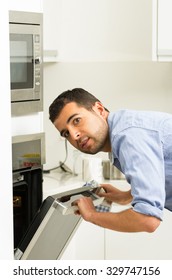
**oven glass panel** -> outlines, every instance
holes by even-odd
[[[33,35],[29,34],[10,34],[10,65],[11,85],[11,89],[26,89],[33,88],[33,83],[34,83],[33,79],[34,65],[33,42]]]
[[[14,229],[14,248],[16,248],[19,242],[26,231],[26,230],[28,227],[30,220],[30,212],[29,205],[30,207],[29,200],[28,186],[27,183],[24,181],[20,182],[18,182],[13,184],[13,209]]]
[[[38,140],[27,141],[19,143],[16,143],[12,145],[12,150],[13,166],[13,170],[16,170],[31,167],[37,167],[41,166],[41,139],[36,139]]]

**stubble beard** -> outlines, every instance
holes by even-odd
[[[91,137],[91,140],[92,138],[94,144],[90,147],[89,151],[85,150],[87,151],[82,151],[82,152],[87,154],[91,154],[93,155],[98,153],[99,152],[103,151],[107,140],[108,134],[108,129],[105,125],[100,128],[102,129],[97,130],[95,133],[95,137]]]

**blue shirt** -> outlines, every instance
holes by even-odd
[[[162,220],[163,218],[163,209],[166,208],[172,212],[172,115],[167,113],[144,111],[121,110],[114,113],[109,113],[108,119],[110,139],[111,139],[112,152],[114,160],[114,165],[124,173],[127,181],[131,186],[131,193],[133,197],[132,205],[134,210],[140,213],[157,217]]]

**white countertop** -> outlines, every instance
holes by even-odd
[[[84,183],[84,181],[82,181],[81,176],[75,176],[69,173],[61,171],[51,171],[50,173],[46,174],[44,174],[43,179],[43,198],[44,200],[47,196],[66,191],[73,189],[74,189],[80,186],[81,187]]]

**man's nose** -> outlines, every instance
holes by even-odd
[[[77,131],[75,130],[73,130],[71,134],[73,139],[74,140],[75,140],[79,139],[80,133],[77,129]]]

